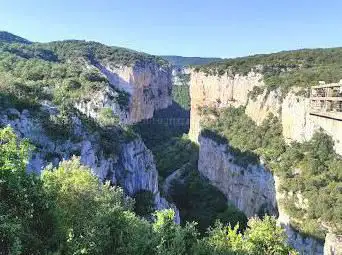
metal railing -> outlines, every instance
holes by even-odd
[[[342,83],[337,83],[335,84],[325,84],[317,86],[312,87],[311,91],[310,100],[310,114],[317,115],[324,117],[328,117],[336,119],[342,120]]]

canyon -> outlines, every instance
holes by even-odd
[[[268,89],[264,74],[256,69],[251,69],[246,73],[210,73],[180,65],[173,66],[157,57],[124,49],[106,46],[92,42],[79,41],[44,44],[28,48],[32,43],[27,40],[15,38],[15,42],[23,43],[20,47],[4,45],[4,57],[18,58],[20,63],[11,70],[0,73],[0,127],[11,126],[18,138],[29,140],[36,149],[30,153],[26,171],[40,174],[43,169],[58,166],[60,162],[77,156],[82,164],[88,166],[101,182],[109,181],[113,185],[122,187],[126,195],[133,197],[142,190],[152,194],[154,210],[172,209],[174,213],[173,221],[181,224],[180,211],[169,197],[175,180],[184,184],[187,171],[196,171],[198,189],[200,181],[205,182],[222,196],[223,205],[238,209],[249,218],[268,214],[276,217],[278,224],[285,230],[289,244],[301,254],[336,255],[342,252],[342,237],[330,230],[323,241],[300,232],[293,226],[293,219],[287,214],[285,206],[282,202],[291,192],[286,193],[279,187],[284,183],[260,156],[257,162],[239,162],[238,155],[229,141],[220,142],[201,132],[201,109],[208,107],[218,109],[244,107],[244,113],[259,126],[271,113],[280,120],[283,136],[287,144],[294,142],[302,143],[310,140],[318,130],[324,130],[334,141],[336,152],[342,156],[342,122],[334,119],[313,115],[310,108],[310,98],[304,95],[303,88],[292,86],[286,93],[280,88]],[[189,99],[181,101],[184,105],[175,101],[172,94],[177,87],[179,94],[185,93],[185,98],[190,95],[190,128],[188,136],[178,137],[183,143],[175,153],[172,143],[165,145],[173,148],[168,152],[176,154],[176,159],[184,161],[178,169],[166,169],[167,174],[157,167],[156,152],[147,148],[148,142],[164,142],[173,137],[166,128],[174,124],[173,120],[188,120]],[[156,123],[154,119],[162,111],[167,122],[164,138],[153,129],[147,130],[148,138],[132,128],[141,123]],[[210,63],[211,59],[184,58],[168,56],[172,61]],[[297,198],[298,207],[305,206],[307,200],[298,194],[291,194]],[[30,65],[29,58],[34,58],[42,69],[37,72]],[[18,85],[21,80],[26,90],[12,90]],[[175,113],[175,119],[169,111],[176,110],[183,114]],[[29,61],[27,69],[19,69]],[[41,73],[49,73],[45,76],[41,77]],[[181,130],[188,129],[186,124]]]

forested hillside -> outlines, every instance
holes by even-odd
[[[98,59],[112,64],[129,65],[140,62],[142,64],[147,62],[155,61],[161,65],[168,64],[163,60],[156,57],[121,48],[110,47],[94,42],[76,41],[71,41],[55,42],[43,44],[37,43],[31,44],[11,43],[7,43],[7,40],[1,40],[2,36],[0,39],[0,69],[1,79],[0,96],[7,97],[0,101],[5,104],[20,108],[27,107],[31,108],[38,104],[42,100],[51,100],[56,104],[65,106],[78,100],[91,96],[93,91],[101,90],[110,85],[106,77],[95,68],[85,68],[86,64],[94,59]],[[128,95],[123,91],[117,90],[116,100],[124,108],[128,103]]]
[[[0,41],[10,43],[17,43],[30,44],[32,43],[28,40],[18,36],[5,31],[0,31]]]
[[[294,86],[306,88],[318,84],[319,81],[331,82],[335,82],[342,79],[342,48],[329,48],[327,49],[307,49],[281,52],[277,53],[257,55],[223,60],[225,61],[216,62],[201,66],[196,67],[196,71],[202,71],[209,74],[225,75],[223,74],[233,75],[238,74],[245,75],[252,70],[264,74],[265,83],[270,90],[275,89],[280,87],[283,91],[288,91],[290,87]]]

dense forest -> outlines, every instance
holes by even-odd
[[[283,192],[300,192],[308,202],[306,206],[301,208],[297,206],[296,196],[290,196],[283,202],[288,213],[293,219],[293,225],[303,233],[323,239],[325,234],[326,226],[338,233],[342,233],[342,196],[340,190],[342,186],[342,158],[335,153],[333,139],[322,131],[316,133],[310,141],[302,143],[294,143],[287,145],[282,137],[282,128],[278,119],[271,115],[259,126],[249,117],[244,113],[244,107],[230,108],[219,110],[208,108],[202,108],[201,113],[204,117],[202,135],[209,137],[221,144],[229,144],[229,149],[235,156],[235,163],[241,165],[258,164],[261,156],[266,163],[281,179]]]
[[[342,79],[342,48],[329,48],[327,49],[307,49],[281,52],[277,53],[256,55],[252,56],[229,59],[200,66],[195,67],[195,71],[202,71],[208,74],[223,75],[225,74],[233,76],[237,74],[245,75],[251,71],[263,73],[266,86],[271,90],[279,88],[286,92],[293,86],[306,88],[318,84],[319,81],[332,82],[336,82]]]

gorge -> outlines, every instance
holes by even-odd
[[[342,76],[337,62],[342,64],[342,50],[325,49],[324,53],[305,50],[234,59],[185,58],[174,56],[159,57],[123,48],[107,46],[100,43],[74,40],[45,43],[37,43],[0,31],[0,130],[6,134],[13,131],[13,135],[0,136],[0,161],[1,179],[0,196],[6,201],[0,205],[1,215],[5,215],[0,221],[0,247],[7,255],[24,246],[19,254],[42,254],[47,251],[57,251],[63,254],[247,254],[341,254],[342,186],[342,121],[311,114],[310,87],[324,80],[328,83],[338,83]],[[7,167],[15,174],[13,167],[21,157],[28,177],[31,173],[40,180],[26,183],[43,183],[43,191],[55,199],[56,208],[48,203],[44,208],[54,208],[55,221],[62,220],[51,240],[57,239],[61,248],[33,236],[37,249],[25,238],[35,231],[30,224],[7,220],[20,218],[12,208],[11,196],[8,200],[6,183],[25,177],[7,179]],[[88,190],[82,193],[82,182],[86,183],[82,168],[86,166],[95,178],[96,193],[106,188],[97,187],[98,183],[122,188],[122,193],[94,194]],[[82,166],[77,178],[67,172],[68,164]],[[27,141],[35,148],[30,150],[26,160],[20,144]],[[54,175],[67,183],[74,194],[59,183],[49,182]],[[103,207],[102,202],[109,198],[124,197]],[[94,202],[94,211],[88,213],[87,206]],[[80,219],[68,214],[69,206]],[[66,213],[57,210],[66,206]],[[15,145],[7,147],[12,138]],[[312,75],[312,69],[319,74]],[[326,75],[327,66],[331,71]],[[275,246],[279,251],[271,251]],[[274,247],[268,247],[270,241]]]

